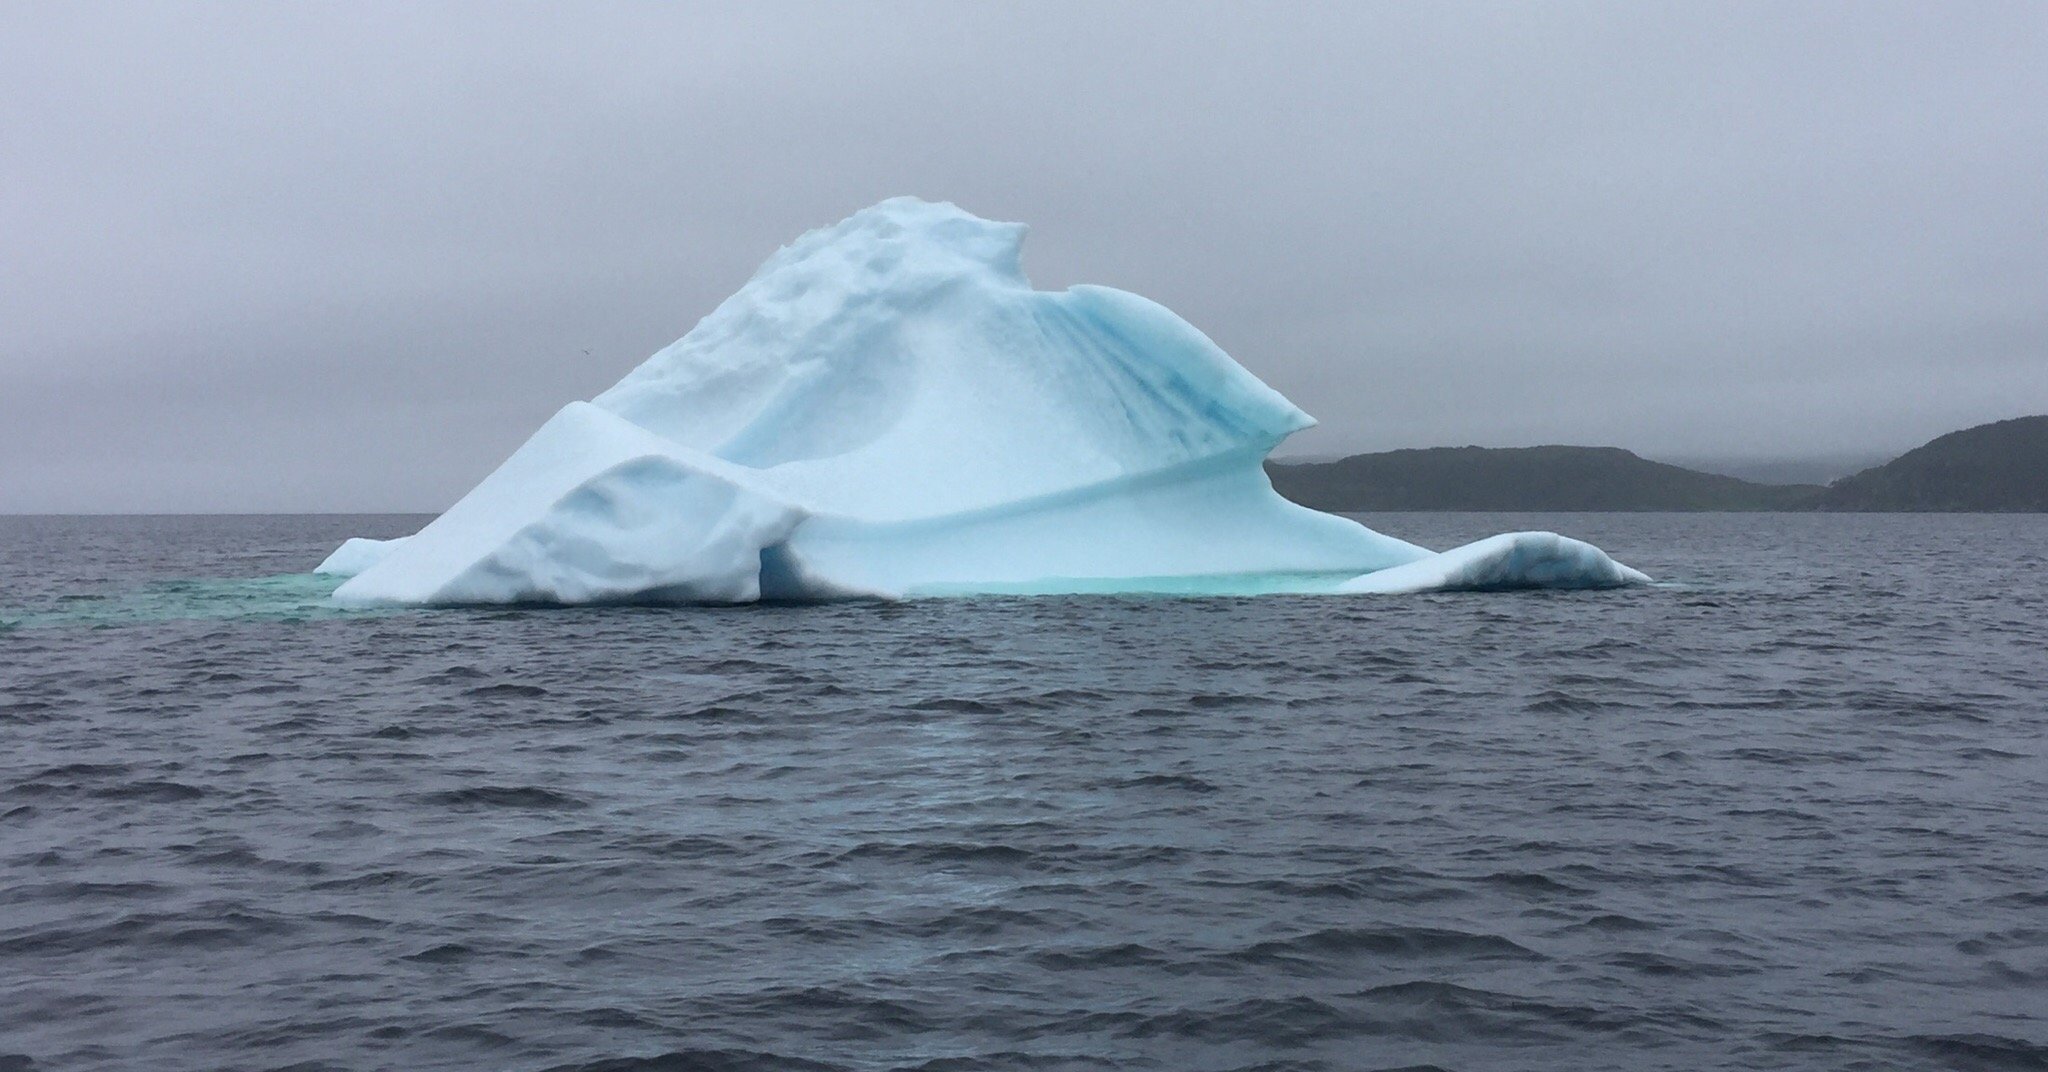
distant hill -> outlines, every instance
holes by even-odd
[[[1888,461],[1893,455],[1889,453],[1858,453],[1775,459],[1679,456],[1668,456],[1655,459],[1684,468],[1706,473],[1729,476],[1753,483],[1772,485],[1824,485]]]
[[[1816,500],[1816,508],[1833,511],[1936,511],[2033,512],[2048,511],[2048,416],[2030,416],[1978,426],[1944,435],[1889,462],[1835,482]]]
[[[1647,460],[1627,450],[1609,447],[1541,446],[1524,448],[1431,448],[1358,455],[1331,462],[1268,463],[1267,470],[1277,491],[1296,502],[1321,510],[1348,512],[1407,510],[1545,511],[1744,511],[1804,509],[1825,489],[1807,485],[1765,485]]]

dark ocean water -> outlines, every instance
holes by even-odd
[[[407,532],[415,518],[0,518],[0,803],[0,1055],[0,1069],[1372,1069],[2044,1069],[2048,1050],[2048,516],[1387,515],[1376,526],[1434,546],[1527,525],[1587,537],[1671,584],[1645,591],[1356,598],[1043,598],[794,607],[333,613],[304,571],[345,535]]]

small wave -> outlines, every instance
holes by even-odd
[[[236,909],[208,912],[201,920],[179,914],[163,912],[133,912],[103,923],[69,928],[42,928],[0,939],[0,955],[92,956],[111,948],[146,949],[152,948],[222,950],[246,949],[258,939],[291,933],[297,925],[286,918]]]
[[[1658,929],[1656,924],[1619,913],[1606,913],[1592,916],[1563,928],[1568,931],[1594,931],[1606,933],[1621,933],[1650,931]]]
[[[39,779],[66,779],[92,777],[111,777],[124,775],[133,770],[133,765],[122,763],[86,763],[80,762],[45,768],[31,777]]]
[[[1506,937],[1441,928],[1396,926],[1375,928],[1326,928],[1292,938],[1258,943],[1231,956],[1250,961],[1341,958],[1362,955],[1417,958],[1459,957],[1470,959],[1542,959],[1540,954]]]
[[[119,784],[100,789],[94,794],[108,799],[156,802],[182,802],[196,800],[206,796],[208,792],[202,788],[178,782],[163,780],[147,780],[139,782]]]
[[[312,883],[310,888],[320,890],[367,890],[427,882],[426,876],[393,869],[383,869],[338,878],[323,880]]]
[[[1705,979],[1753,974],[1759,970],[1755,965],[1742,964],[1709,963],[1651,951],[1634,950],[1616,953],[1606,959],[1606,964],[1654,977]]]
[[[958,842],[933,842],[897,843],[876,841],[859,844],[831,858],[833,863],[879,860],[917,865],[942,866],[960,864],[1022,864],[1033,860],[1034,854],[1027,850],[1008,845]]]
[[[588,807],[586,802],[570,794],[535,786],[475,786],[420,795],[414,798],[425,804],[452,807],[492,807],[561,810],[572,810]]]
[[[1479,881],[1485,884],[1527,894],[1581,895],[1589,892],[1580,887],[1567,884],[1542,873],[1532,872],[1498,872],[1481,877]]]
[[[1251,998],[1218,1006],[1182,1009],[1160,1015],[1139,1017],[1116,1032],[1128,1038],[1175,1036],[1216,1043],[1232,1043],[1252,1037],[1273,1045],[1296,1046],[1367,1034],[1372,1027],[1341,1007],[1309,996]]]
[[[544,1072],[843,1072],[849,1067],[785,1054],[741,1049],[690,1049],[645,1056],[614,1057],[548,1067]]]
[[[1261,696],[1229,693],[1196,693],[1189,696],[1185,702],[1189,708],[1197,710],[1223,710],[1262,704],[1266,700]]]
[[[1051,950],[1035,954],[1030,958],[1035,965],[1056,971],[1092,970],[1154,966],[1164,963],[1167,958],[1159,950],[1137,943],[1120,943],[1115,945],[1077,949]]]
[[[1129,1067],[1126,1063],[1097,1055],[1028,1053],[1016,1051],[997,1052],[935,1057],[920,1063],[897,1066],[892,1072],[1028,1072],[1035,1069],[1057,1070],[1067,1072],[1083,1069],[1100,1069],[1111,1072]]]
[[[327,864],[316,861],[292,861],[265,856],[240,845],[203,844],[171,845],[171,849],[179,853],[179,862],[199,868],[237,868],[269,873],[299,876],[315,876],[325,873]]]
[[[894,1038],[933,1031],[940,1025],[926,1012],[925,1003],[876,996],[863,987],[811,986],[803,987],[782,987],[726,996],[721,1002],[735,1015],[750,1019],[767,1018],[774,1022],[798,1016],[833,1025],[828,1033],[837,1039],[865,1041]]]
[[[1133,778],[1117,783],[1117,788],[1162,788],[1202,794],[1218,792],[1216,785],[1197,777],[1183,774],[1153,774]]]
[[[1409,1010],[1386,1025],[1386,1032],[1426,1041],[1447,1041],[1470,1037],[1498,1039],[1552,1039],[1564,1032],[1612,1032],[1632,1026],[1638,1017],[1583,1005],[1556,1003],[1514,994],[1430,980],[1417,980],[1372,988],[1355,995],[1375,1011],[1383,1014]]]
[[[489,1048],[503,1048],[515,1042],[512,1037],[496,1029],[475,1023],[456,1023],[436,1026],[423,1032],[426,1037]]]
[[[49,721],[56,710],[56,705],[46,701],[34,700],[19,700],[0,704],[0,723],[17,723],[25,725]],[[4,622],[0,622],[0,629],[8,628]]]
[[[584,1010],[575,1014],[575,1019],[581,1024],[607,1030],[631,1030],[660,1031],[662,1025],[658,1019],[617,1006],[605,1006]],[[578,960],[595,960],[595,957],[579,957]]]
[[[32,797],[65,797],[79,794],[100,799],[139,802],[187,802],[205,797],[208,793],[203,788],[176,781],[153,779],[107,783],[99,779],[113,776],[96,772],[79,779],[77,767],[46,770],[31,780],[18,783],[8,791],[13,794]]]
[[[1946,1067],[1964,1072],[1979,1070],[2025,1070],[2031,1072],[2048,1069],[2048,1045],[2021,1039],[1984,1034],[1957,1034],[1953,1035],[1912,1035],[1903,1040],[1907,1049],[1941,1060]]]
[[[498,697],[516,697],[529,698],[545,696],[549,694],[547,689],[537,685],[514,683],[500,683],[470,688],[465,691],[465,695],[482,699]]]
[[[1533,714],[1585,714],[1596,713],[1611,705],[1558,690],[1552,689],[1540,693],[1524,705],[1524,710]]]
[[[0,901],[44,901],[67,902],[99,898],[120,899],[137,899],[162,897],[172,892],[174,887],[159,883],[141,881],[127,882],[72,881],[49,883],[33,886],[17,886],[7,891]]]
[[[905,706],[906,710],[976,714],[1000,714],[1005,710],[1002,706],[972,699],[943,697],[916,701]]]
[[[475,951],[472,947],[461,943],[443,943],[418,952],[404,956],[403,959],[414,962],[440,964],[451,963],[467,959],[474,955]]]
[[[1097,690],[1084,688],[1056,688],[1018,697],[1011,701],[1020,706],[1043,709],[1057,709],[1091,705],[1111,701],[1112,695]]]

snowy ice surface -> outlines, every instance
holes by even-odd
[[[382,540],[370,538],[359,537],[348,539],[315,568],[314,573],[320,575],[351,577],[364,571],[381,560],[393,550],[404,543],[409,537]]]
[[[797,239],[686,335],[589,402],[571,402],[471,492],[417,534],[394,541],[348,540],[319,570],[349,576],[335,598],[359,604],[702,602],[984,593],[1337,591],[1400,567],[1403,588],[1613,585],[1645,579],[1575,540],[1569,553],[1535,550],[1529,533],[1476,558],[1469,547],[1442,555],[1280,498],[1260,467],[1276,443],[1315,422],[1166,308],[1129,293],[1087,285],[1057,293],[1034,291],[1020,269],[1022,225],[984,221],[950,205],[899,197]]]

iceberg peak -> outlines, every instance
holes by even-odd
[[[755,280],[789,271],[804,271],[813,278],[859,278],[859,273],[840,274],[849,259],[858,259],[862,269],[903,286],[937,282],[951,275],[982,274],[1028,287],[1021,265],[1022,245],[1028,225],[982,219],[950,202],[931,202],[912,196],[896,196],[861,210],[831,226],[811,230],[771,256],[754,275]]]
[[[1314,587],[1429,558],[1429,551],[1279,498],[1260,466],[1275,444],[1314,421],[1166,308],[1127,292],[1086,285],[1055,293],[1032,290],[1020,267],[1024,226],[983,220],[951,204],[896,197],[797,238],[692,330],[587,403],[571,403],[454,507],[412,537],[386,544],[351,544],[321,568],[355,575],[335,593],[340,600],[382,603],[700,601],[991,591],[1202,590],[1201,577],[1327,578],[1252,588]]]

